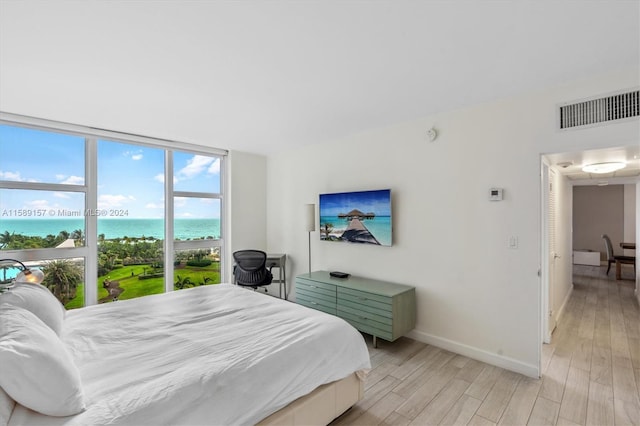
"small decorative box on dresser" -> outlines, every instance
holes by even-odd
[[[296,292],[296,303],[340,317],[361,331],[372,335],[376,346],[378,337],[392,342],[414,328],[416,315],[415,287],[356,276],[350,276],[346,278],[335,278],[330,276],[328,271],[316,271],[299,275],[295,278]]]

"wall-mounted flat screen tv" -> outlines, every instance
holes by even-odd
[[[319,194],[320,236],[321,240],[336,242],[345,242],[391,246],[392,242],[391,189],[380,190]]]

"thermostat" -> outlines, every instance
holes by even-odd
[[[503,189],[501,188],[491,188],[489,194],[489,200],[492,201],[502,201],[503,199]]]

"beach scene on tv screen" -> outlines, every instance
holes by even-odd
[[[320,218],[320,238],[325,241],[358,243],[391,246],[392,240],[391,211],[391,197],[390,190],[382,190],[321,194],[319,202]]]

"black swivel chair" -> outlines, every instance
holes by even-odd
[[[266,269],[266,260],[267,256],[265,252],[257,250],[241,250],[233,253],[235,264],[233,272],[236,284],[241,286],[250,287],[255,290],[259,287],[271,284],[273,277],[270,269]]]

